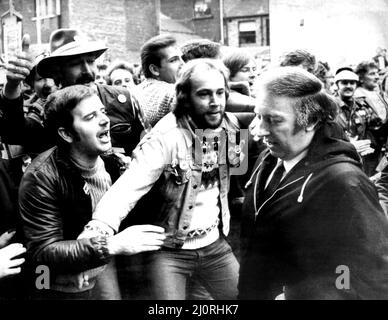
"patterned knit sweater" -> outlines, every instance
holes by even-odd
[[[136,95],[143,109],[144,114],[146,119],[152,127],[164,116],[171,111],[175,98],[175,85],[167,82],[154,79],[148,78],[141,83],[136,87]]]

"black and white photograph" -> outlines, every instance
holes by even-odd
[[[120,300],[138,308],[145,319],[246,319],[253,301],[273,300],[388,300],[388,0],[0,0],[0,302],[89,300]]]

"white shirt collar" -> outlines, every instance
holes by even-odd
[[[290,160],[284,160],[283,163],[285,170],[286,174],[287,173],[301,160],[307,155],[308,150],[304,150],[303,152],[298,155],[294,158]],[[279,162],[279,159],[278,160]]]

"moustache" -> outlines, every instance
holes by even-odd
[[[89,73],[84,73],[86,74],[83,74],[79,77],[77,78],[75,83],[78,84],[85,84],[96,81],[95,80],[95,76]]]

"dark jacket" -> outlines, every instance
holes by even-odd
[[[18,186],[22,173],[18,161],[19,159],[8,160],[4,159],[0,159],[0,235],[7,231],[16,230],[16,234],[11,239],[10,243],[18,243],[22,242],[22,234],[20,226],[20,218],[18,214]],[[0,300],[21,299],[25,298],[25,292],[24,287],[25,280],[21,274],[15,275],[16,276],[1,278],[0,281]]]
[[[110,258],[106,251],[106,238],[102,236],[86,239],[76,240],[83,229],[92,216],[92,203],[90,195],[84,190],[85,182],[76,168],[68,159],[67,155],[64,151],[54,147],[39,155],[28,168],[22,179],[19,191],[19,204],[27,250],[27,258],[32,265],[46,265],[50,268],[50,272],[60,273],[78,273],[105,264]],[[111,175],[112,183],[117,179],[120,173],[120,164],[114,155],[103,158],[107,172]]]
[[[106,108],[107,114],[110,119],[112,146],[124,149],[126,154],[129,155],[139,142],[145,127],[149,126],[143,122],[143,114],[137,101],[126,89],[114,87],[106,85],[97,85],[98,94],[102,102]],[[32,117],[25,117],[23,107],[23,101],[22,97],[12,100],[7,99],[1,93],[0,98],[0,134],[3,138],[4,142],[10,144],[18,144],[27,146],[29,151],[35,153],[39,153],[51,147],[55,144],[55,137],[48,135],[41,122]]]
[[[19,180],[20,182],[21,172],[18,172],[17,167],[11,161],[4,159],[0,159],[0,226],[0,235],[8,230],[16,228],[18,223],[17,208],[17,194],[18,184]]]
[[[328,125],[317,131],[307,155],[286,175],[273,195],[260,204],[265,182],[276,160],[267,150],[262,160],[256,164],[257,174],[253,178],[247,194],[243,210],[246,214],[242,234],[249,238],[241,264],[239,290],[241,299],[273,299],[283,291],[287,299],[388,299],[388,222],[379,204],[376,189],[360,168],[359,157],[353,146],[349,143],[333,137]],[[336,272],[341,265],[349,269],[350,289],[337,288],[340,274]]]

